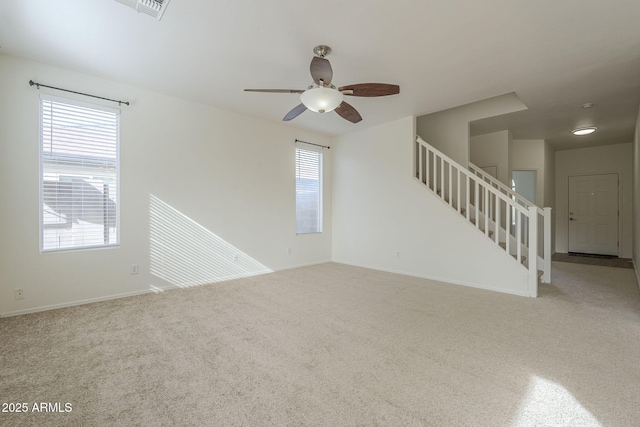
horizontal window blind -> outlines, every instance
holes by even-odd
[[[323,182],[322,165],[323,155],[321,152],[308,150],[296,147],[296,234],[318,233],[322,232],[323,224],[323,207],[322,188]]]
[[[40,153],[41,175],[40,185],[41,207],[41,251],[109,246],[119,244],[119,110],[41,95],[40,110]]]

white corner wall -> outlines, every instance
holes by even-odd
[[[470,152],[470,161],[481,168],[487,166],[496,166],[498,174],[497,179],[504,184],[510,187],[510,150],[511,136],[510,131],[505,130],[497,132],[475,136],[469,138]]]
[[[640,286],[640,202],[640,111],[639,111],[635,129],[633,148],[633,231],[633,257],[634,265],[639,284]]]
[[[544,186],[544,207],[553,207],[555,212],[556,194],[556,162],[555,151],[546,140],[544,143],[544,165],[545,169]]]
[[[556,151],[556,252],[563,253],[568,253],[568,181],[570,176],[616,173],[619,173],[619,208],[620,212],[619,227],[619,257],[626,258],[631,258],[633,251],[633,225],[632,216],[633,194],[633,143],[627,143],[570,150]]]
[[[469,144],[469,122],[528,109],[515,93],[510,93],[449,109],[418,117],[416,121],[417,134],[430,144],[463,166],[468,166],[470,153]]]
[[[527,295],[526,270],[510,259],[484,236],[421,185],[413,176],[414,152],[414,117],[408,117],[400,120],[338,137],[334,147],[334,166],[333,259],[337,262],[422,277],[453,283],[521,295]]]
[[[511,141],[509,153],[511,169],[510,174],[516,170],[523,170],[536,171],[536,204],[543,207],[549,205],[544,205],[545,197],[545,183],[546,179],[545,154],[545,140],[527,140],[516,140]]]
[[[545,157],[544,163],[545,167],[544,187],[544,200],[543,207],[552,207],[551,216],[552,220],[551,221],[552,225],[551,234],[551,248],[552,254],[556,252],[556,245],[555,241],[556,231],[556,163],[555,151],[547,141],[545,141],[544,157]]]
[[[10,315],[174,287],[330,261],[332,244],[331,150],[325,151],[325,233],[295,236],[295,169],[294,142],[295,138],[330,146],[331,138],[188,101],[6,55],[0,54],[0,198],[3,202],[0,214],[0,315]],[[46,84],[128,101],[132,106],[121,106],[121,244],[119,248],[49,253],[39,253],[39,209],[38,138],[39,90],[28,85],[30,78]],[[15,301],[14,288],[24,288],[25,299]],[[139,263],[141,273],[131,276],[130,267]],[[65,93],[48,90],[59,97]],[[150,217],[161,226],[151,224]]]

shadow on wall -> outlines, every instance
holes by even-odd
[[[153,195],[150,195],[150,273],[178,287],[188,287],[272,272],[271,270],[182,213]],[[162,291],[158,288],[151,287],[155,291]]]

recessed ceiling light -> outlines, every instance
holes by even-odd
[[[577,128],[571,131],[572,134],[580,136],[588,135],[596,131],[598,127],[580,127],[582,128]]]
[[[590,102],[588,103],[586,103],[581,106],[581,108],[586,109],[592,108],[596,105]]]

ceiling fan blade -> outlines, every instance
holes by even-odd
[[[310,67],[310,72],[312,77],[316,84],[320,84],[321,79],[325,85],[327,85],[331,82],[333,75],[332,67],[327,59],[315,56],[312,60]]]
[[[273,93],[293,93],[300,94],[304,92],[304,90],[284,89],[244,89],[244,91],[252,92]]]
[[[287,113],[283,119],[283,121],[289,121],[295,118],[307,110],[307,107],[303,104],[302,103],[297,106],[293,108],[290,112]]]
[[[353,123],[359,123],[362,119],[361,115],[357,111],[354,107],[347,103],[343,101],[335,110],[340,116],[349,121]]]
[[[352,93],[345,93],[345,95],[349,95],[363,97],[377,97],[381,96],[394,95],[399,93],[400,89],[398,85],[378,83],[363,83],[361,84],[357,84],[340,87],[338,91],[352,91]]]

